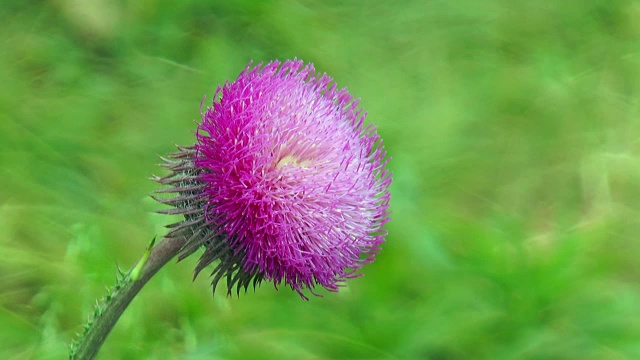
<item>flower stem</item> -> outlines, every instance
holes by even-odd
[[[96,308],[93,316],[85,327],[84,331],[79,340],[71,348],[70,359],[75,360],[93,359],[108,335],[124,311],[143,286],[150,280],[153,275],[170,260],[176,256],[185,243],[185,239],[182,237],[166,238],[154,246],[153,240],[145,253],[135,266],[120,278],[117,284]]]

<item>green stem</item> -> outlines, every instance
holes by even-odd
[[[121,315],[140,290],[160,268],[177,255],[185,242],[185,238],[166,238],[154,247],[152,242],[143,256],[134,267],[127,274],[123,281],[116,286],[112,293],[108,295],[102,307],[97,308],[93,318],[85,328],[85,332],[76,344],[72,348],[70,359],[75,359],[87,360],[95,357],[101,346]]]

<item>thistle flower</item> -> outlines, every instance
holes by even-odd
[[[219,260],[211,275],[214,292],[219,281],[225,276],[228,294],[259,284],[263,280],[272,281],[276,287],[282,283],[297,291],[305,300],[304,290],[313,291],[316,284],[334,292],[345,279],[359,276],[355,271],[373,260],[387,232],[382,227],[388,220],[390,174],[386,169],[385,151],[374,127],[364,125],[365,113],[358,108],[359,101],[351,96],[346,89],[339,89],[329,76],[316,74],[313,65],[295,59],[282,64],[277,61],[252,67],[251,62],[235,81],[218,87],[211,106],[203,114],[196,133],[197,142],[193,146],[181,147],[164,162],[171,173],[155,180],[167,187],[157,192],[177,194],[172,198],[154,197],[161,202],[174,207],[162,213],[183,215],[183,220],[175,223],[167,237],[183,237],[187,240],[179,255],[180,260],[205,247],[195,270],[194,278],[207,266]]]

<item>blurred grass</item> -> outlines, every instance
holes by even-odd
[[[225,358],[329,359],[333,358],[462,359],[640,359],[640,242],[640,104],[640,3],[632,1],[537,2],[496,0],[482,1],[275,1],[255,2],[58,0],[50,2],[9,0],[0,4],[0,255],[0,359],[61,358],[95,301],[114,280],[116,263],[128,268],[169,219],[151,213],[159,207],[145,195],[157,187],[146,178],[159,171],[157,155],[172,151],[173,144],[191,144],[202,96],[213,94],[218,83],[235,78],[248,62],[297,57],[314,63],[359,97],[384,138],[394,173],[391,232],[378,260],[364,269],[365,277],[350,282],[344,291],[303,302],[290,290],[275,291],[269,284],[239,299],[211,296],[206,277],[190,282],[194,259],[166,267],[135,300],[104,345],[100,358],[212,359]]]

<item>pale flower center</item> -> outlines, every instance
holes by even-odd
[[[308,168],[311,164],[310,160],[304,160],[300,161],[296,156],[292,155],[287,155],[280,159],[276,165],[276,168],[279,169],[289,164],[294,167],[304,168]]]

